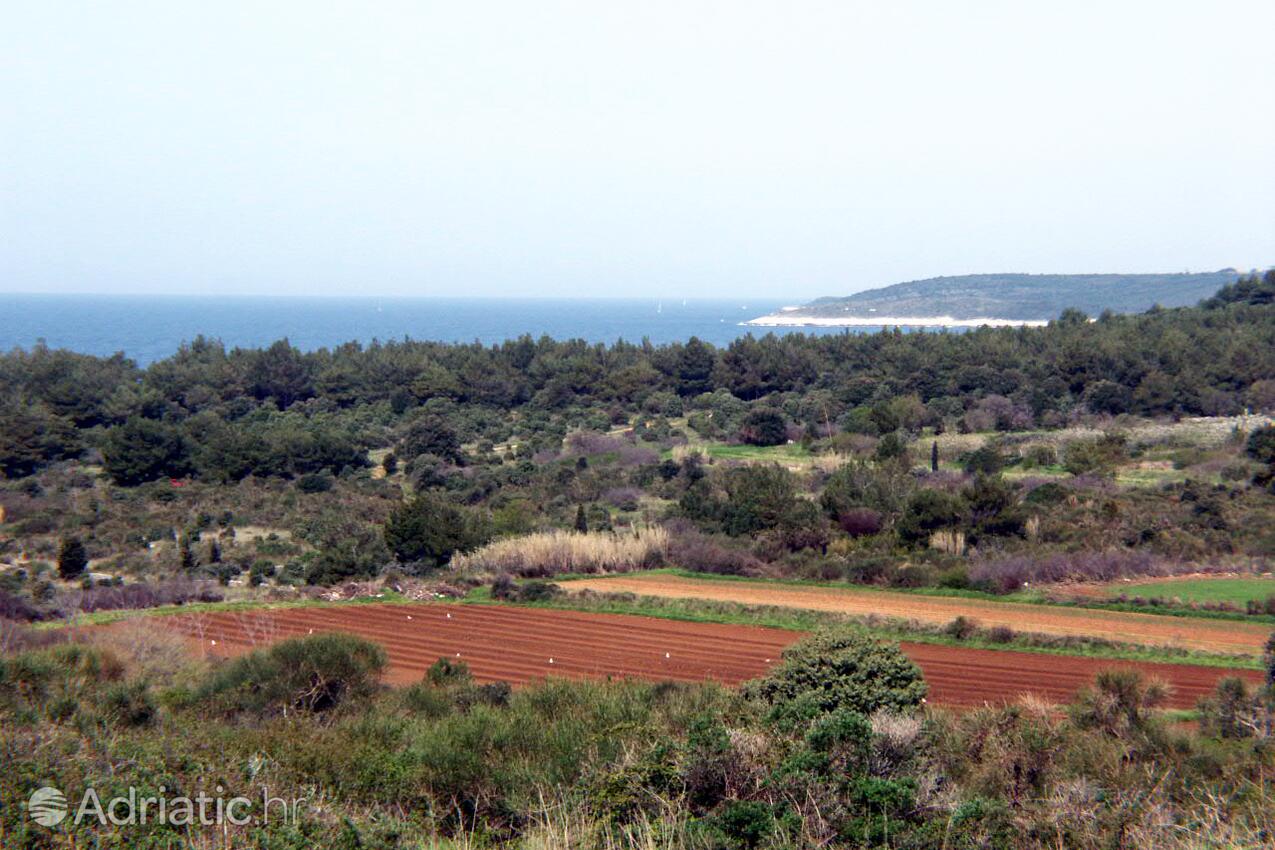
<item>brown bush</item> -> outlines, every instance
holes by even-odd
[[[865,507],[858,508],[851,508],[841,512],[837,518],[841,529],[852,537],[857,537],[878,534],[884,526],[884,516],[881,512]]]

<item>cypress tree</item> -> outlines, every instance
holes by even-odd
[[[574,527],[577,532],[584,533],[588,533],[588,524],[583,504],[579,503],[574,523]]]
[[[60,577],[66,581],[80,576],[86,569],[88,562],[86,550],[82,541],[76,536],[62,539],[58,554],[58,569]]]

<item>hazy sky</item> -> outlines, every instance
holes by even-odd
[[[71,2],[35,0],[7,4],[0,36],[0,291],[379,294],[772,296],[794,300],[934,275],[998,271],[1050,272],[1200,270],[1275,264],[1275,67],[1269,49],[1274,2],[893,2],[472,2]]]

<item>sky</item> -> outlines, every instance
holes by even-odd
[[[238,0],[92,3],[44,0],[8,5],[0,35],[0,292],[757,297],[800,300],[937,275],[988,272],[1112,272],[1247,269],[1275,264],[1275,64],[1268,58],[1275,2],[1249,2],[849,2],[584,2],[350,2]]]

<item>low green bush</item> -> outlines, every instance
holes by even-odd
[[[904,712],[914,709],[922,702],[927,692],[920,670],[896,645],[876,641],[855,632],[834,629],[821,632],[798,643],[784,652],[782,661],[764,677],[746,684],[744,692],[771,705],[774,719],[796,723],[843,709],[869,715],[881,709]]]
[[[228,662],[212,672],[197,693],[197,699],[224,714],[250,713],[263,714],[290,711],[319,712],[336,708],[344,702],[368,698],[379,689],[379,676],[386,664],[386,653],[380,646],[362,638],[343,634],[321,634],[284,641]]]

